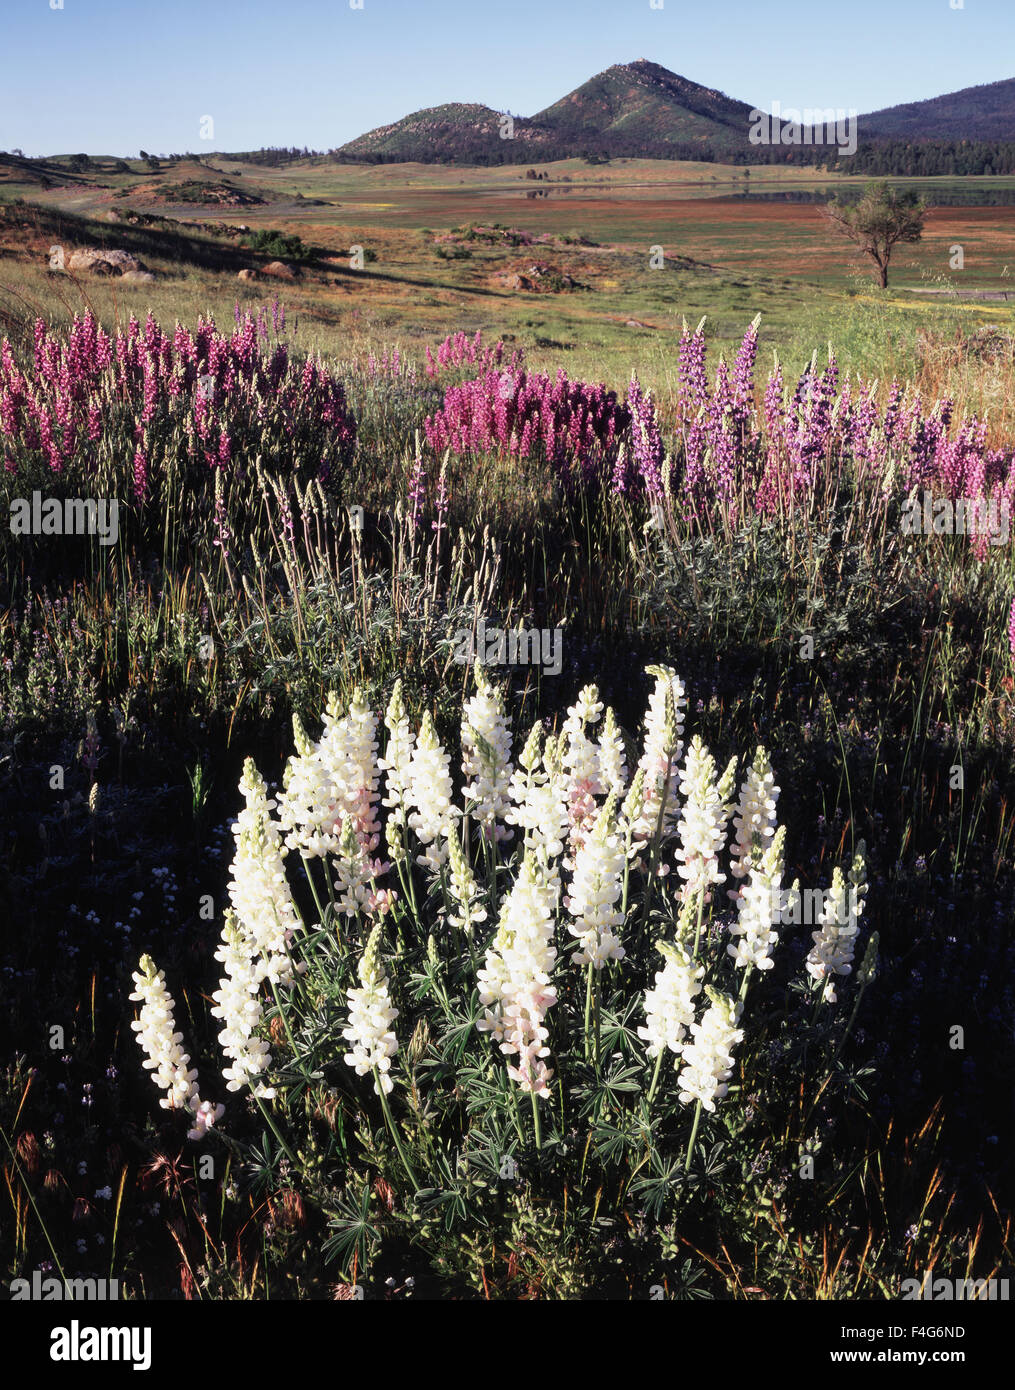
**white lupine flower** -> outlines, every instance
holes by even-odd
[[[852,886],[847,893],[847,881],[838,865],[834,870],[832,882],[819,922],[819,930],[812,933],[813,945],[806,959],[806,970],[814,979],[825,982],[821,997],[828,1002],[836,1002],[837,997],[834,986],[834,975],[845,976],[851,973],[857,935],[860,900],[856,889]]]
[[[678,766],[683,750],[683,715],[686,699],[683,683],[670,667],[652,666],[645,669],[656,678],[645,720],[644,750],[637,769],[644,774],[642,807],[637,816],[628,816],[636,840],[644,844],[650,843],[656,835],[660,812],[664,802],[661,835],[662,844],[672,837],[678,810]]]
[[[350,988],[347,998],[350,1011],[349,1026],[342,1030],[342,1036],[352,1043],[352,1051],[343,1058],[361,1076],[376,1071],[374,1086],[376,1094],[389,1094],[394,1084],[389,1075],[391,1058],[398,1050],[397,1038],[390,1026],[400,1013],[392,1007],[388,987],[388,979],[382,968],[379,955],[381,927],[379,922],[372,931],[359,966],[360,987]]]
[[[373,911],[374,899],[371,882],[372,872],[354,828],[352,818],[347,818],[344,824],[339,852],[334,861],[335,887],[338,893],[337,906],[348,918],[362,912],[369,913]]]
[[[210,1010],[211,1015],[222,1020],[224,1027],[217,1037],[224,1053],[233,1064],[222,1070],[229,1091],[238,1091],[249,1086],[253,1095],[265,1099],[274,1098],[276,1091],[257,1079],[271,1066],[270,1044],[254,1035],[262,1021],[262,1007],[259,995],[260,983],[256,964],[257,944],[232,911],[227,911],[221,943],[214,957],[224,965],[225,974],[212,998],[216,1006]]]
[[[680,781],[680,789],[685,798],[677,834],[680,842],[674,854],[679,863],[677,872],[684,881],[684,898],[689,898],[708,891],[711,886],[724,882],[726,876],[719,871],[719,855],[726,838],[727,807],[724,803],[723,787],[716,779],[716,767],[713,759],[697,735],[692,740]]]
[[[508,791],[511,805],[505,813],[505,819],[511,824],[525,828],[524,808],[532,787],[545,784],[546,775],[541,769],[542,726],[537,720],[530,732],[518,760],[519,765],[509,780]]]
[[[866,841],[860,840],[857,845],[857,850],[848,875],[848,879],[852,889],[850,900],[857,918],[862,914],[864,906],[864,899],[868,891],[866,868]]]
[[[568,708],[566,717],[561,728],[561,733],[568,736],[577,732],[583,732],[585,728],[598,722],[604,707],[599,699],[597,687],[592,683],[582,688],[575,704]]]
[[[386,843],[393,862],[399,862],[407,857],[408,852],[404,842],[408,814],[410,761],[413,747],[413,737],[402,699],[402,682],[396,680],[384,719],[389,735],[384,757],[378,759],[378,766],[386,771],[385,794],[381,804],[392,811],[386,822]]]
[[[780,789],[775,783],[773,771],[765,749],[759,745],[754,760],[742,785],[736,813],[733,822],[736,835],[732,853],[731,873],[736,880],[744,879],[751,870],[753,850],[758,847],[763,855],[768,849],[776,832],[776,805]],[[734,899],[737,895],[737,889],[730,889],[727,895]]]
[[[201,1101],[197,1083],[198,1071],[187,1066],[191,1058],[182,1049],[183,1035],[175,1031],[174,1002],[166,987],[164,972],[157,971],[151,958],[144,954],[140,959],[140,970],[132,974],[137,989],[128,998],[141,1002],[140,1019],[132,1021],[131,1026],[146,1057],[143,1066],[152,1073],[152,1081],[167,1094],[158,1104],[166,1110],[184,1109],[194,1116],[195,1124],[188,1132],[188,1138],[198,1141],[224,1112],[224,1106]]]
[[[616,830],[615,797],[611,794],[601,810],[592,832],[578,852],[570,893],[564,903],[575,920],[567,929],[579,941],[571,959],[578,966],[590,964],[601,971],[607,960],[621,960],[626,952],[614,930],[623,925],[624,915],[617,907],[622,891],[623,872],[626,859],[625,848]]]
[[[586,729],[599,720],[603,708],[595,685],[588,685],[582,689],[575,705],[569,708],[560,733],[559,744],[566,778],[570,856],[565,862],[565,868],[573,869],[575,856],[592,828],[597,811],[596,797],[604,791],[600,776],[598,745],[587,735]]]
[[[510,806],[509,787],[511,776],[511,734],[501,695],[489,682],[479,662],[474,668],[478,692],[465,703],[462,722],[462,767],[466,782],[463,795],[474,803],[471,813],[488,840],[500,843],[514,837],[502,823]]]
[[[526,854],[514,886],[504,906],[497,932],[486,954],[485,965],[476,973],[485,1014],[476,1026],[482,1031],[490,1032],[506,1055],[517,1057],[517,1064],[508,1066],[508,1075],[519,1083],[522,1090],[547,1095],[553,1073],[543,1059],[550,1054],[544,1043],[549,1034],[543,1023],[547,1011],[557,1000],[556,988],[549,982],[557,958],[553,944],[553,890],[532,853]]]
[[[743,1030],[737,1029],[741,1010],[740,1004],[706,986],[706,992],[712,1001],[700,1024],[691,1024],[691,1031],[694,1041],[684,1045],[682,1053],[683,1064],[678,1077],[680,1103],[700,1101],[704,1109],[712,1112],[717,1107],[715,1103],[726,1095],[733,1064],[732,1047],[743,1039]]]
[[[255,967],[259,982],[268,977],[281,984],[292,984],[292,969],[288,953],[289,943],[300,925],[284,867],[285,848],[278,827],[270,815],[275,803],[267,797],[265,785],[252,760],[247,758],[240,784],[246,803],[232,829],[237,845],[231,869],[230,901],[242,927],[255,943],[257,958]]]
[[[450,759],[438,740],[431,715],[426,712],[410,762],[410,803],[413,809],[409,817],[409,824],[424,847],[424,852],[416,858],[416,862],[436,873],[448,858],[446,836],[453,831],[455,820],[461,813],[451,805],[453,787],[450,772]]]
[[[318,747],[310,742],[298,714],[293,715],[294,739],[298,753],[287,761],[283,779],[283,789],[277,799],[277,815],[287,848],[298,851],[305,858],[323,857],[338,850],[341,819],[334,788],[321,760]]]
[[[346,717],[340,717],[340,705],[336,693],[329,693],[324,721],[325,729],[317,749],[325,770],[334,788],[336,800],[342,819],[350,818],[365,853],[371,855],[380,843],[377,809],[380,775],[377,759],[377,717],[368,707],[362,689],[356,687]],[[378,875],[385,870],[378,865],[375,871]]]
[[[532,852],[548,876],[557,902],[560,886],[558,859],[563,852],[568,825],[567,783],[559,761],[559,740],[552,736],[547,739],[540,766],[539,747],[542,731],[537,724],[530,735],[520,759],[524,773],[516,771],[508,788],[515,807],[505,814],[507,820],[523,829],[526,852]]]
[[[657,948],[664,956],[666,964],[655,976],[655,987],[646,992],[644,999],[646,1025],[637,1029],[638,1035],[647,1041],[647,1055],[655,1059],[665,1049],[679,1055],[683,1049],[687,1032],[694,1020],[694,999],[701,992],[704,967],[696,965],[680,943],[658,943]]]
[[[450,891],[459,909],[458,913],[450,914],[448,918],[449,923],[468,933],[474,925],[481,923],[487,919],[487,912],[480,904],[480,891],[464,855],[457,833],[452,833],[448,838],[451,870],[450,875]]]
[[[771,951],[778,942],[778,933],[772,928],[780,916],[785,828],[780,826],[767,850],[763,853],[755,849],[755,862],[737,900],[738,919],[730,928],[731,935],[739,939],[726,947],[737,968],[752,966],[763,971],[772,968]]]
[[[624,742],[612,708],[607,708],[598,747],[599,772],[604,791],[613,793],[619,800],[623,797],[627,784],[627,766]]]

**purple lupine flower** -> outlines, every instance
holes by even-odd
[[[664,459],[664,449],[656,417],[654,404],[650,393],[643,393],[637,376],[632,374],[627,400],[627,406],[631,416],[631,428],[633,453],[640,478],[650,498],[659,498],[663,493],[662,470]]]
[[[146,455],[142,447],[136,447],[133,462],[133,479],[135,496],[139,502],[143,503],[146,497],[148,484],[148,471]]]

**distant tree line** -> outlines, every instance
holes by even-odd
[[[331,149],[327,157],[338,163],[386,164],[414,160],[426,163],[488,166],[539,163],[578,158],[600,164],[616,158],[666,159],[758,165],[782,164],[826,167],[840,172],[879,176],[917,176],[1015,173],[1015,142],[958,140],[918,142],[888,139],[862,142],[853,156],[841,156],[836,145],[752,145],[731,131],[729,140],[703,149],[702,144],[649,142],[615,133],[605,137],[554,132],[538,139],[526,138],[521,127],[514,141],[477,131],[466,130],[445,134],[406,136],[398,150]]]
[[[314,157],[323,157],[325,152],[311,149],[307,147],[263,147],[254,151],[239,153],[224,153],[220,157],[225,160],[274,167]]]
[[[907,176],[937,176],[994,175],[1015,173],[1015,142],[962,140],[917,142],[897,140],[861,143],[854,156],[840,161],[838,167],[841,171],[861,174]]]

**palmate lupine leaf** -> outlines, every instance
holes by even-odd
[[[380,1244],[381,1235],[371,1218],[371,1185],[365,1182],[357,1196],[349,1195],[340,1198],[336,1210],[328,1222],[328,1229],[335,1232],[322,1243],[322,1250],[326,1263],[341,1259],[346,1268],[350,1267],[355,1256],[358,1270],[368,1267],[371,1248]]]

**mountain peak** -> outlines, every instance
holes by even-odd
[[[528,118],[515,118],[510,136],[505,134],[503,114],[478,103],[449,103],[418,112],[364,134],[336,152],[340,158],[372,162],[413,160],[478,164],[599,157],[740,160],[753,151],[748,143],[753,108],[682,76],[645,57],[600,72],[550,106]],[[969,139],[1010,141],[1015,127],[1015,78],[925,101],[899,106],[860,117],[862,139],[951,140]],[[509,162],[505,139],[514,140]]]

